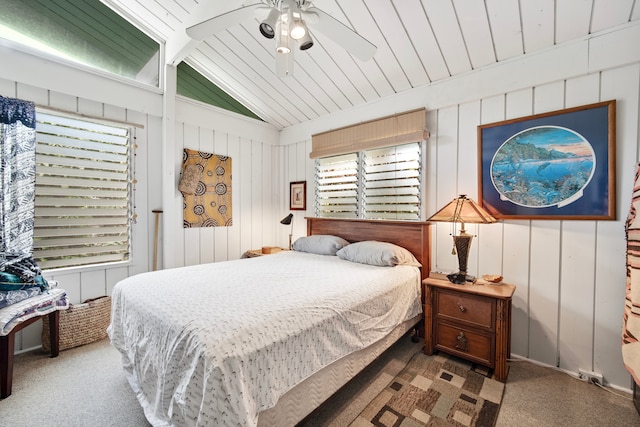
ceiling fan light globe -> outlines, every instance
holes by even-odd
[[[274,28],[276,27],[276,23],[280,17],[280,11],[273,7],[270,11],[268,16],[259,24],[259,29],[262,35],[267,38],[272,39],[274,38],[275,34]]]
[[[298,40],[299,48],[301,50],[306,50],[310,48],[314,45],[314,42],[309,32],[307,31],[305,35],[302,39]]]
[[[290,38],[289,25],[288,21],[280,20],[276,28],[277,29],[278,37],[276,49],[277,53],[289,53],[291,49],[290,48]]]
[[[302,39],[306,34],[307,33],[305,28],[301,25],[295,25],[291,30],[290,35],[292,39],[298,40]]]
[[[262,22],[259,26],[260,33],[266,38],[271,39],[273,39],[275,35],[275,32],[273,28],[269,24]]]
[[[301,19],[295,20],[290,32],[291,32],[291,37],[296,40],[301,40],[309,36],[309,31],[305,21]]]
[[[299,49],[303,51],[306,50],[310,49],[314,44],[313,40],[309,40],[308,42],[301,43],[299,47]]]

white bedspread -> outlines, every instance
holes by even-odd
[[[321,368],[354,351],[364,348],[382,338],[398,324],[421,313],[419,269],[410,266],[377,267],[343,261],[334,256],[323,256],[294,252],[283,252],[274,255],[146,273],[125,279],[115,286],[112,297],[112,322],[108,330],[113,345],[121,351],[125,370],[149,421],[154,425],[256,426],[260,411],[274,406],[282,394]]]

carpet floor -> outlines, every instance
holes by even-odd
[[[56,358],[49,358],[39,350],[16,355],[14,362],[13,395],[0,401],[0,427],[19,427],[36,426],[57,427],[112,426],[143,427],[150,426],[124,376],[119,353],[105,339],[95,343],[64,351]],[[640,426],[640,418],[628,395],[621,397],[552,369],[525,362],[510,362],[511,369],[495,427],[608,426]],[[300,427],[328,426],[339,427],[349,426],[381,392],[387,388],[421,349],[423,343],[413,344],[409,337],[403,337],[368,368],[350,382],[300,424]]]

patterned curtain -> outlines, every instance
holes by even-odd
[[[627,269],[625,303],[623,317],[622,340],[622,353],[624,365],[633,378],[636,384],[640,385],[640,259],[640,215],[637,214],[640,210],[640,164],[635,175],[630,211],[628,215],[625,228],[627,243],[627,258],[626,265]]]
[[[5,258],[8,254],[19,255],[31,254],[33,249],[34,207],[35,193],[35,144],[36,140],[35,123],[35,103],[16,99],[0,97],[0,182],[1,186],[0,207],[0,257]]]

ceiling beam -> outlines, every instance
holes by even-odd
[[[197,3],[189,13],[189,18],[183,21],[182,25],[178,26],[166,42],[165,49],[165,62],[170,65],[177,66],[201,41],[193,39],[186,34],[186,29],[205,20],[222,14],[228,12],[241,6],[242,1],[238,0],[224,2],[214,1]]]

